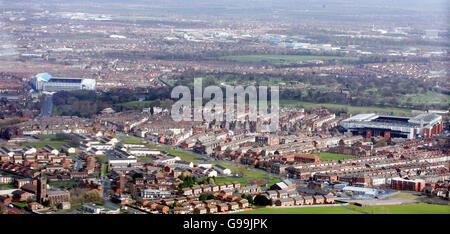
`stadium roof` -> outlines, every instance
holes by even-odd
[[[405,127],[417,127],[421,124],[428,125],[440,120],[441,116],[437,114],[433,113],[426,113],[418,115],[414,117],[407,117],[385,116],[381,116],[374,113],[370,113],[366,114],[359,114],[347,119],[343,120],[343,123],[353,123],[364,124],[369,125],[374,127],[376,126],[381,127],[387,124],[392,126]]]
[[[416,116],[410,119],[409,122],[419,124],[422,122],[423,124],[427,124],[440,119],[440,116],[434,113],[425,113]]]
[[[38,78],[39,78],[43,79],[47,81],[49,81],[52,77],[50,74],[46,73],[40,73],[35,76]]]
[[[58,78],[52,77],[49,81],[49,82],[64,83],[81,83],[82,81],[82,79],[80,78]]]
[[[40,73],[36,75],[36,78],[40,78],[45,80],[48,81],[52,80],[53,81],[58,80],[56,81],[67,80],[71,81],[78,80],[82,80],[86,78],[78,78],[62,77],[54,77],[48,73]]]
[[[358,114],[347,119],[344,121],[368,121],[377,117],[379,116],[374,113],[370,113],[366,114]]]

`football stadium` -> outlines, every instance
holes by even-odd
[[[355,135],[362,135],[369,139],[373,136],[382,136],[386,138],[395,137],[412,139],[420,137],[430,138],[434,135],[440,134],[443,130],[443,125],[442,116],[432,113],[425,113],[413,117],[384,116],[373,113],[367,114],[358,114],[342,121],[340,125],[347,131],[351,132]]]
[[[45,91],[48,92],[66,91],[77,90],[96,90],[96,81],[93,79],[77,78],[73,78],[53,77],[47,73],[40,73],[31,79],[31,84],[34,89],[39,92]]]

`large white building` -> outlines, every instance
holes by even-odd
[[[40,73],[31,79],[31,84],[34,89],[39,92],[43,91],[54,92],[60,91],[83,90],[96,90],[96,82],[94,79],[76,78],[71,78],[53,77],[47,73]]]

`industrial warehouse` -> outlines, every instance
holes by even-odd
[[[45,91],[48,92],[66,91],[77,90],[96,90],[96,82],[94,79],[76,78],[69,78],[53,77],[47,73],[40,73],[31,79],[31,84],[34,89],[39,92]]]
[[[434,135],[440,134],[443,130],[442,116],[432,113],[425,113],[412,117],[382,116],[374,113],[367,114],[359,114],[342,121],[340,125],[342,127],[347,131],[351,132],[355,135],[362,135],[369,139],[373,136],[382,136],[386,138],[395,137],[414,139],[419,137],[430,138]]]

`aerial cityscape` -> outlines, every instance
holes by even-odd
[[[71,0],[0,0],[0,214],[450,214],[449,194],[450,182],[450,88],[449,69],[450,61],[449,2],[444,0],[419,1],[295,0]]]

